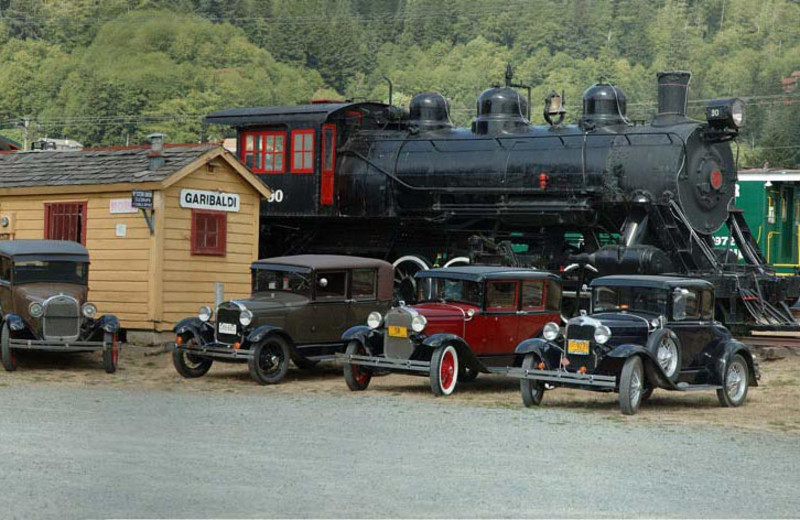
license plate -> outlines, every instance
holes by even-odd
[[[237,327],[235,324],[225,323],[219,323],[218,329],[219,333],[224,334],[235,335],[237,332]]]
[[[576,340],[572,339],[568,341],[568,354],[587,355],[589,354],[589,340]]]
[[[388,332],[389,336],[396,337],[400,337],[404,338],[408,336],[407,328],[402,326],[388,326]]]

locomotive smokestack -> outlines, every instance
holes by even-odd
[[[663,71],[657,73],[658,81],[658,111],[657,118],[661,119],[667,117],[678,119],[685,118],[687,113],[689,84],[691,79],[691,73],[687,71]]]

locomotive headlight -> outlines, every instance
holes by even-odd
[[[39,302],[32,302],[29,306],[29,313],[32,317],[37,318],[41,317],[43,314],[43,305]]]
[[[240,310],[239,320],[241,325],[246,326],[251,325],[253,318],[253,312],[247,309]]]
[[[542,333],[544,338],[549,341],[554,341],[559,336],[560,332],[560,328],[557,323],[553,322],[547,322],[543,328]]]
[[[422,315],[417,315],[413,316],[411,323],[411,327],[414,332],[418,333],[422,332],[425,328],[427,324],[427,319]]]
[[[83,315],[87,318],[92,318],[96,315],[97,311],[97,309],[95,305],[87,302],[88,303],[84,303],[82,307],[82,311]]]
[[[206,306],[201,306],[198,312],[198,318],[203,322],[207,322],[211,319],[212,313],[212,311],[210,307]]]
[[[596,326],[594,334],[594,338],[597,343],[602,345],[608,342],[612,335],[611,330],[606,325],[601,325],[597,327]]]
[[[739,98],[731,98],[729,99],[717,99],[710,102],[706,109],[707,120],[710,126],[719,129],[726,129],[739,130],[744,124],[745,120],[744,103]]]
[[[377,329],[380,325],[382,321],[382,315],[378,312],[372,312],[368,315],[367,322],[368,326],[373,329]]]

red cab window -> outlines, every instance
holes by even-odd
[[[61,202],[57,203],[45,203],[45,222],[44,237],[45,239],[74,241],[85,245],[86,237],[86,224],[87,202]]]
[[[226,253],[226,242],[227,212],[199,210],[192,210],[191,251],[193,255],[203,255],[224,256]]]
[[[513,281],[491,281],[487,283],[487,311],[504,312],[511,312],[517,310],[517,282]]]
[[[314,129],[308,129],[306,130],[298,130],[292,131],[291,168],[292,172],[299,173],[312,173],[314,169],[313,161],[314,159]]]
[[[286,132],[274,131],[268,132],[247,132],[243,134],[241,158],[245,165],[254,173],[285,173],[285,146]]]
[[[332,205],[334,196],[334,173],[335,157],[336,135],[336,126],[331,124],[324,124],[322,130],[322,160],[320,194],[320,201],[322,205]]]

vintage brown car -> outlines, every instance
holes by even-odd
[[[258,260],[252,264],[252,295],[249,299],[226,301],[219,305],[214,313],[207,305],[201,308],[198,316],[182,320],[175,326],[176,339],[173,351],[173,362],[178,373],[187,378],[202,377],[215,361],[248,363],[251,377],[260,384],[276,384],[286,375],[290,358],[298,368],[311,368],[320,361],[333,360],[337,352],[343,352],[347,343],[341,336],[351,325],[363,323],[372,312],[385,312],[390,307],[393,293],[393,272],[391,264],[376,259],[331,255],[299,255]]]
[[[82,352],[102,350],[104,367],[107,373],[115,373],[118,363],[118,348],[117,337],[120,327],[118,319],[112,315],[97,316],[97,306],[87,302],[89,261],[88,251],[80,244],[68,241],[44,240],[15,240],[0,242],[0,303],[2,319],[2,330],[0,338],[0,352],[4,369],[13,372],[17,367],[16,351]]]

